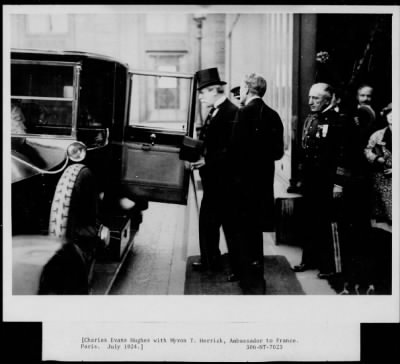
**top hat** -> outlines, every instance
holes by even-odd
[[[358,117],[362,119],[363,123],[369,124],[375,121],[376,117],[375,111],[374,111],[370,105],[368,105],[364,104],[366,105],[362,105],[358,108],[357,115]]]
[[[392,111],[392,103],[389,103],[386,107],[382,109],[381,114],[384,116],[388,114],[388,113]]]
[[[224,85],[227,83],[225,82],[220,80],[219,74],[217,68],[211,68],[202,70],[196,72],[197,81],[198,83],[197,90],[200,90],[206,87],[214,85]]]

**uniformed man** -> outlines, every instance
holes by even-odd
[[[335,272],[334,248],[332,238],[331,223],[335,209],[334,200],[342,196],[343,188],[343,182],[346,178],[348,172],[344,167],[344,150],[345,132],[343,120],[340,114],[334,111],[332,100],[333,90],[329,84],[323,83],[315,83],[309,90],[309,101],[310,113],[304,122],[301,143],[301,161],[300,165],[301,189],[303,194],[305,210],[303,226],[305,234],[304,244],[301,264],[293,267],[294,272],[300,272],[310,269],[319,269],[318,278],[327,278]]]

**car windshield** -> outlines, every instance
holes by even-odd
[[[74,98],[74,69],[72,65],[62,65],[27,63],[13,63],[11,66],[11,120],[12,126],[10,131],[14,134],[38,134],[71,135]]]

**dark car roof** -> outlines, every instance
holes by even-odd
[[[46,61],[73,62],[80,62],[84,60],[93,60],[104,61],[118,64],[132,72],[145,75],[147,74],[154,75],[167,75],[184,77],[188,78],[192,78],[193,74],[189,73],[175,72],[161,72],[137,69],[130,69],[128,63],[125,63],[115,58],[95,53],[79,51],[49,50],[27,49],[23,49],[11,48],[11,59],[29,60],[38,61]]]
[[[63,61],[78,62],[87,59],[106,61],[120,64],[122,66],[128,68],[128,64],[109,56],[89,52],[77,51],[46,50],[28,49],[23,49],[11,48],[11,59],[46,60],[59,61]]]

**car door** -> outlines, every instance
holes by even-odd
[[[191,171],[185,161],[179,159],[179,152],[184,135],[192,136],[194,127],[195,103],[196,92],[193,75],[188,74],[159,72],[131,72],[130,105],[128,116],[128,124],[125,129],[122,146],[122,182],[130,191],[133,195],[152,201],[186,204]]]

